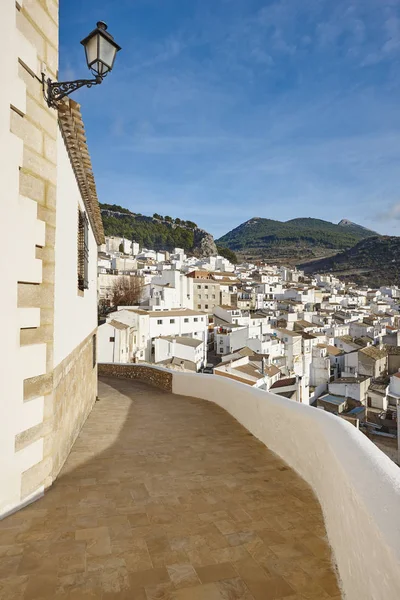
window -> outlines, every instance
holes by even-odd
[[[194,317],[194,322],[198,322],[198,318],[196,317]]]
[[[88,267],[89,257],[88,234],[88,220],[85,212],[78,209],[78,289],[82,291],[88,288]]]
[[[205,296],[205,300],[206,298],[208,300],[209,297],[207,293]]]
[[[170,319],[170,324],[175,324],[175,319]]]
[[[208,304],[206,304],[205,307],[205,309],[208,309]]]
[[[198,298],[200,300],[201,300],[201,296],[199,293]]]
[[[201,289],[201,285],[197,285],[197,289]]]
[[[111,342],[115,342],[115,337],[110,337],[109,340]]]
[[[189,318],[184,318],[184,323],[188,323],[189,322]]]
[[[92,349],[93,353],[92,357],[93,363],[93,368],[96,367],[97,361],[97,336],[95,333],[92,338]]]
[[[162,325],[163,322],[162,319],[158,319],[157,321],[157,325]]]
[[[213,294],[212,297],[212,299],[215,299],[215,294]]]
[[[198,304],[197,307],[199,309],[201,309],[201,304]],[[197,319],[194,319],[195,322]]]
[[[208,289],[208,285],[205,285],[205,289]]]

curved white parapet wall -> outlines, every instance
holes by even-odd
[[[322,507],[328,536],[337,564],[346,600],[400,600],[400,469],[358,430],[344,420],[322,411],[218,376],[193,374],[173,371],[173,393],[212,401],[223,408],[302,476],[314,490]]]

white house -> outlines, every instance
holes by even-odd
[[[129,325],[120,321],[113,319],[99,326],[98,331],[98,352],[99,362],[110,363],[108,362],[127,363],[131,362],[132,345],[130,340],[131,334],[131,329]]]
[[[360,401],[364,406],[367,402],[367,393],[371,380],[369,377],[361,376],[359,377],[343,377],[329,383],[329,393],[335,395]]]
[[[310,385],[317,387],[322,384],[328,384],[330,377],[330,371],[331,365],[327,351],[327,347],[319,344],[312,348],[312,359],[310,367]]]
[[[205,364],[204,360],[205,354],[204,342],[202,340],[189,337],[179,336],[162,336],[154,339],[154,347],[155,351],[154,358],[154,363],[163,363],[167,366],[171,364],[182,366],[184,369],[198,372]]]
[[[153,277],[150,284],[146,286],[144,295],[143,302],[149,305],[153,310],[165,310],[181,308],[193,309],[194,305],[194,295],[193,290],[194,280],[188,277],[176,270],[164,270],[158,275]]]

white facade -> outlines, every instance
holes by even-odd
[[[193,364],[195,371],[198,371],[205,366],[204,360],[205,354],[204,342],[200,340],[196,340],[188,337],[177,337],[169,336],[167,337],[159,337],[154,339],[155,357],[155,363],[158,363],[172,359],[177,359],[183,362],[183,369],[186,361]]]
[[[327,356],[327,352],[326,348],[313,347],[312,352],[312,360],[310,370],[310,385],[317,387],[322,384],[328,384],[330,377],[330,369],[331,365],[329,357]]]
[[[77,207],[84,211],[84,206],[78,186],[60,132],[57,143],[58,158],[57,181],[57,199],[55,253],[55,262],[57,267],[55,271],[55,295],[54,318],[54,366],[58,364],[84,339],[97,327],[97,244],[91,228],[89,226],[89,246],[88,287],[83,294],[77,294]]]
[[[371,381],[371,378],[343,378],[329,383],[329,392],[334,395],[357,400],[364,404],[366,404],[367,391]]]
[[[143,300],[146,303],[155,310],[168,310],[182,308],[193,309],[193,298],[194,300],[193,288],[194,280],[188,277],[176,270],[163,270],[161,274],[153,277],[149,286],[147,286]]]

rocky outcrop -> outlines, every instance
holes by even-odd
[[[213,236],[204,230],[197,228],[194,231],[194,244],[193,251],[196,256],[201,257],[208,257],[217,254],[217,248]]]

